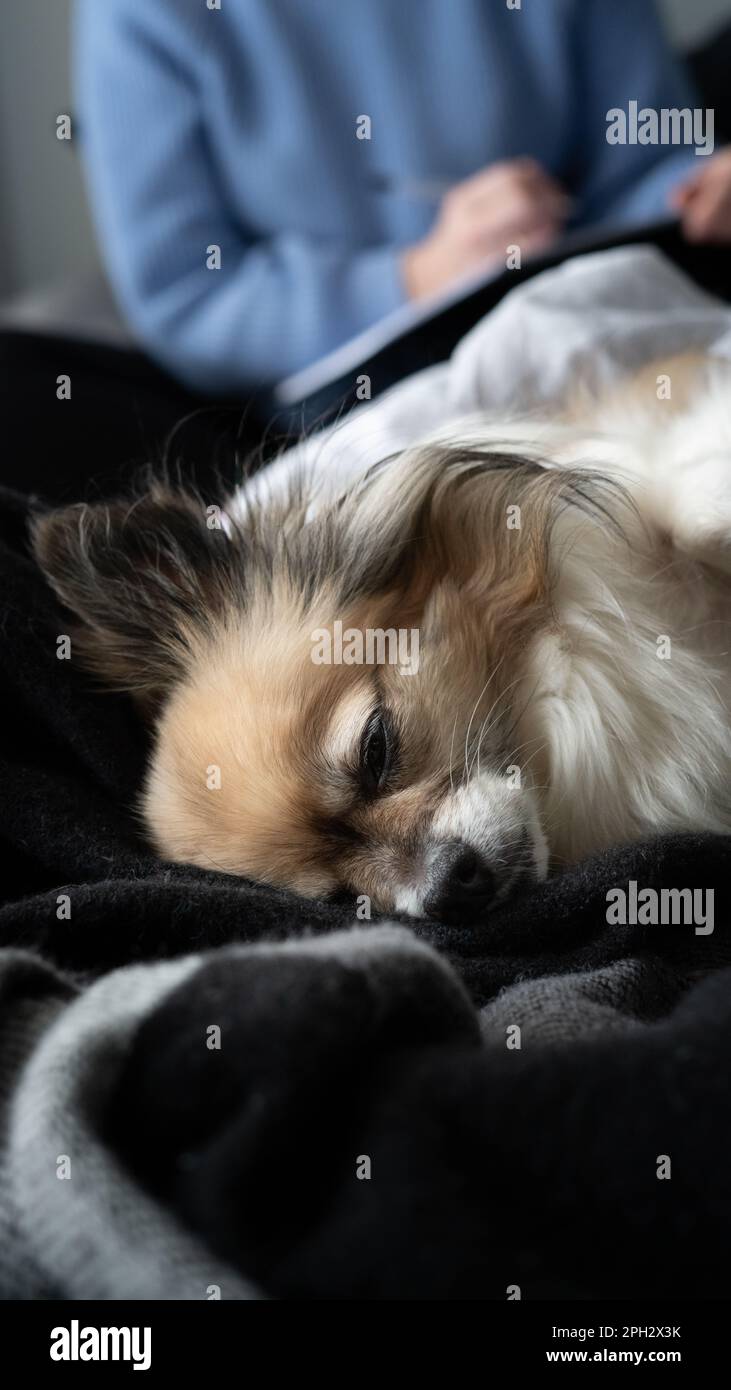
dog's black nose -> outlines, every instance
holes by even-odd
[[[486,907],[495,895],[496,887],[495,875],[486,861],[479,852],[461,841],[451,841],[440,847],[430,869],[430,885],[424,904],[427,915],[434,918],[445,920],[456,916],[468,919]]]

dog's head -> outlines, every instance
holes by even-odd
[[[160,485],[131,503],[75,507],[35,519],[34,551],[59,595],[80,619],[74,650],[108,684],[131,691],[155,728],[155,747],[141,804],[148,830],[161,856],[262,880],[309,895],[367,894],[375,909],[459,919],[475,916],[524,881],[546,873],[547,851],[531,763],[541,749],[526,742],[525,710],[530,701],[534,643],[550,622],[550,530],[572,487],[571,477],[507,455],[435,447],[410,451],[380,467],[337,502],[312,509],[306,486],[294,484],[286,497],[222,516],[198,497]]]

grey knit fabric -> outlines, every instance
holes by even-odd
[[[198,957],[113,972],[86,991],[77,993],[48,967],[18,952],[0,953],[0,991],[17,998],[14,1011],[5,1015],[3,1033],[13,1041],[0,1057],[0,1092],[2,1096],[3,1169],[0,1173],[0,1292],[4,1298],[137,1299],[207,1299],[210,1286],[218,1286],[222,1298],[242,1300],[261,1296],[182,1228],[168,1210],[141,1191],[97,1133],[98,1125],[134,1030],[143,1016],[198,967]],[[59,1177],[57,1165],[65,1156],[70,1162],[70,1178]],[[28,993],[17,994],[22,982]]]
[[[208,952],[167,963],[132,966],[113,972],[83,990],[35,957],[10,950],[0,953],[0,1003],[5,1000],[0,1037],[0,1298],[124,1299],[247,1300],[266,1296],[215,1256],[178,1222],[171,1210],[138,1185],[103,1136],[104,1116],[132,1040],[142,1021],[216,954]],[[461,983],[444,959],[401,927],[380,926],[296,942],[231,948],[226,955],[235,964],[315,959],[342,976],[343,970],[362,982],[373,999],[395,997],[408,990],[426,997],[435,989],[443,1007],[464,1018],[469,1033],[473,1012]],[[273,1047],[279,1013],[272,1010]]]
[[[701,1124],[700,1191],[661,1211],[675,1250],[677,1232],[726,1182],[706,1169],[720,1148],[714,1126],[724,1107],[705,1103],[689,1128],[690,1098],[718,1074],[707,1061],[723,1043],[728,994],[727,933],[657,935],[639,952],[548,972],[542,955],[509,970],[498,954],[479,957],[489,996],[479,1012],[448,957],[403,927],[383,924],[276,942],[230,944],[166,962],[125,966],[94,981],[65,977],[40,957],[14,949],[0,950],[0,1297],[7,1299],[246,1300],[294,1296],[394,1296],[389,1279],[394,1259],[406,1261],[407,1275],[395,1268],[394,1291],[443,1288],[442,1254],[422,1284],[434,1229],[458,1271],[478,1220],[501,1269],[519,1257],[499,1253],[500,1185],[518,1162],[527,1227],[518,1241],[526,1270],[536,1262],[523,1248],[552,1205],[530,1218],[531,1204],[543,1190],[546,1164],[557,1163],[558,1225],[573,1211],[573,1185],[616,1193],[621,1215],[629,1197],[641,1228],[647,1219],[646,1164],[672,1149],[687,1183],[699,1160],[683,1152]],[[271,1198],[295,1214],[279,1223],[292,1265],[270,1285],[256,1264],[270,1241]],[[657,1115],[636,1152],[628,1150],[623,1108],[627,1086],[640,1087],[628,1104],[631,1132],[640,1131],[659,1076]],[[478,1184],[464,1231],[459,1228],[472,1163],[493,1177]],[[566,1117],[585,1128],[571,1150],[577,1173],[564,1179]],[[220,1066],[205,1048],[206,1024],[225,1018]],[[373,1151],[378,1178],[371,1186],[353,1177],[356,1155]],[[609,1135],[592,1135],[605,1114],[589,1103],[597,1086],[605,1089]],[[159,1147],[167,1152],[165,1183],[151,1181]],[[298,1206],[286,1189],[300,1164],[305,1164]],[[576,1297],[575,1250],[561,1296]],[[292,1136],[295,1169],[276,1169]],[[535,1135],[541,1135],[538,1178],[531,1167]],[[299,1239],[300,1223],[313,1219],[311,1244]],[[277,1172],[266,1198],[263,1165]],[[185,1165],[197,1144],[200,1163]]]
[[[516,983],[503,990],[481,1010],[481,1028],[485,1044],[505,1048],[506,1028],[516,1024],[520,1026],[525,1044],[562,1045],[587,1041],[594,1037],[622,1036],[669,1013],[682,996],[688,980],[657,958],[627,958],[598,969],[581,973],[550,975]]]

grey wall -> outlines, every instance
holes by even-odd
[[[5,0],[0,13],[0,295],[67,279],[95,267],[96,251],[77,158],[73,146],[55,139],[55,116],[72,110],[69,65],[69,29],[72,0]],[[671,30],[681,44],[694,43],[722,18],[731,18],[731,0],[660,0]],[[156,0],[139,0],[140,4],[154,4]]]
[[[731,18],[731,0],[657,0],[658,6],[664,14],[671,34],[681,46],[692,46],[708,32],[721,22]],[[645,1],[637,0],[637,4]]]
[[[74,145],[56,138],[56,116],[71,112],[69,34],[72,0],[23,0],[4,4],[0,13],[0,294],[61,280],[96,265],[96,251]]]

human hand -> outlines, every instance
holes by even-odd
[[[424,239],[403,252],[402,268],[409,297],[417,299],[438,291],[462,275],[505,257],[507,245],[515,243],[526,253],[542,251],[555,239],[564,226],[572,203],[558,183],[532,158],[521,158],[491,165],[453,187],[444,195],[434,227]]]
[[[731,241],[731,148],[727,148],[705,160],[699,170],[672,191],[671,202],[679,213],[683,232],[688,241],[722,243]]]

